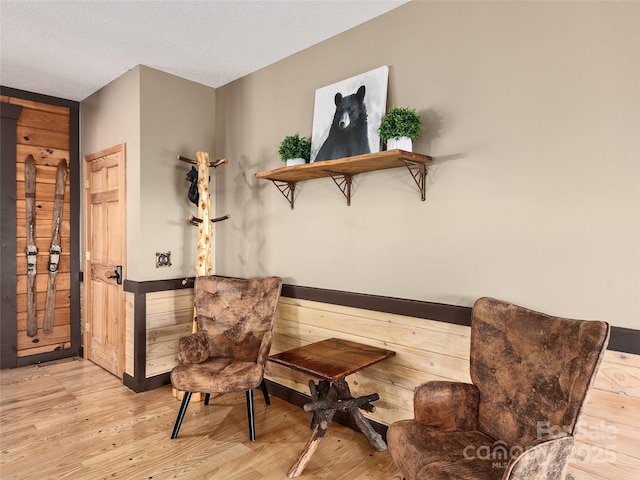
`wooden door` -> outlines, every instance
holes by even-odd
[[[84,157],[84,230],[85,252],[84,279],[84,356],[122,379],[124,369],[125,297],[122,283],[125,277],[126,267],[125,227],[126,223],[125,212],[125,143]]]

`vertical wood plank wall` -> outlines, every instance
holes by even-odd
[[[469,368],[470,327],[341,306],[283,297],[279,304],[275,326],[272,354],[291,348],[331,337],[343,338],[395,350],[396,356],[347,378],[357,396],[377,392],[380,396],[373,414],[363,413],[375,421],[387,425],[397,420],[413,417],[413,390],[420,383],[431,380],[470,381]],[[612,351],[607,351],[584,410],[572,461],[566,478],[575,480],[636,479],[640,466],[640,356]],[[294,373],[289,369],[269,363],[266,378],[308,395],[308,377]]]
[[[42,333],[48,275],[49,250],[51,238],[56,170],[59,161],[64,158],[70,166],[70,109],[62,106],[53,105],[2,95],[0,101],[20,105],[24,108],[17,122],[16,195],[16,255],[17,277],[16,281],[17,329],[17,356],[22,357],[71,348],[71,322],[70,197],[70,174],[67,175],[61,230],[62,251],[57,278],[56,302],[53,333],[47,334]],[[36,161],[36,244],[38,248],[36,284],[38,334],[34,337],[28,337],[26,333],[27,288],[26,261],[26,222],[24,168],[25,160],[30,153]]]

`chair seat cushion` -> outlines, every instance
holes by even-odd
[[[235,361],[230,358],[211,358],[199,364],[184,364],[174,367],[171,373],[171,383],[177,390],[206,393],[224,393],[250,390],[255,388],[261,383],[264,367],[254,362]]]
[[[490,437],[478,431],[445,431],[426,426],[413,420],[403,420],[394,423],[388,428],[387,439],[389,450],[397,466],[403,473],[407,480],[448,480],[459,479],[470,480],[477,479],[490,480],[501,479],[505,468],[509,461],[507,447],[501,442],[496,442]]]

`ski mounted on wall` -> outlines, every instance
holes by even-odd
[[[35,177],[36,173],[34,156],[28,155],[25,161],[25,194],[26,216],[26,244],[27,272],[27,336],[32,337],[37,335],[36,296],[36,265],[38,250],[35,241]]]
[[[45,334],[53,332],[55,309],[56,281],[60,258],[61,250],[61,238],[60,231],[64,202],[64,194],[66,182],[67,168],[67,163],[65,159],[61,159],[57,167],[55,191],[52,230],[48,269],[49,273],[46,298],[44,322],[43,330]]]

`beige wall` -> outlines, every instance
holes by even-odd
[[[413,2],[352,30],[216,90],[216,155],[231,161],[217,176],[217,214],[231,213],[232,219],[217,227],[216,265],[218,274],[244,276],[282,274],[286,283],[470,306],[481,295],[495,296],[552,314],[606,320],[617,326],[639,328],[640,301],[639,48],[639,3],[624,2]],[[282,166],[276,153],[280,140],[289,133],[311,134],[315,89],[383,65],[390,66],[388,105],[412,105],[422,114],[426,129],[413,150],[436,157],[429,174],[426,202],[422,202],[406,169],[356,175],[351,207],[330,179],[298,183],[294,211],[270,182],[256,180],[253,173]]]
[[[137,272],[138,264],[134,261],[140,249],[140,174],[140,67],[136,67],[87,98],[80,103],[80,158],[122,143],[126,143],[126,172],[127,222],[126,229],[128,238],[126,243],[127,253],[127,279]],[[81,242],[81,247],[84,252],[84,242]],[[81,160],[81,168],[85,165]]]
[[[85,155],[123,142],[127,143],[127,280],[143,281],[192,276],[196,258],[197,229],[189,226],[186,220],[189,213],[196,213],[198,209],[187,201],[188,184],[185,177],[191,166],[175,159],[179,154],[193,159],[197,150],[213,152],[215,112],[215,90],[193,82],[143,66],[138,66],[81,102],[81,154]],[[172,266],[168,268],[155,268],[155,253],[159,252],[172,251]]]
[[[192,166],[176,160],[178,154],[195,160],[197,151],[209,152],[213,161],[215,114],[215,89],[146,67],[141,68],[141,190],[140,205],[142,225],[139,276],[134,280],[155,280],[195,275],[194,269],[197,258],[197,228],[189,225],[187,219],[189,214],[197,214],[197,207],[188,201],[187,194],[189,186],[185,176]],[[155,268],[155,252],[172,251],[172,266],[168,268]],[[212,170],[212,181],[215,174]]]

